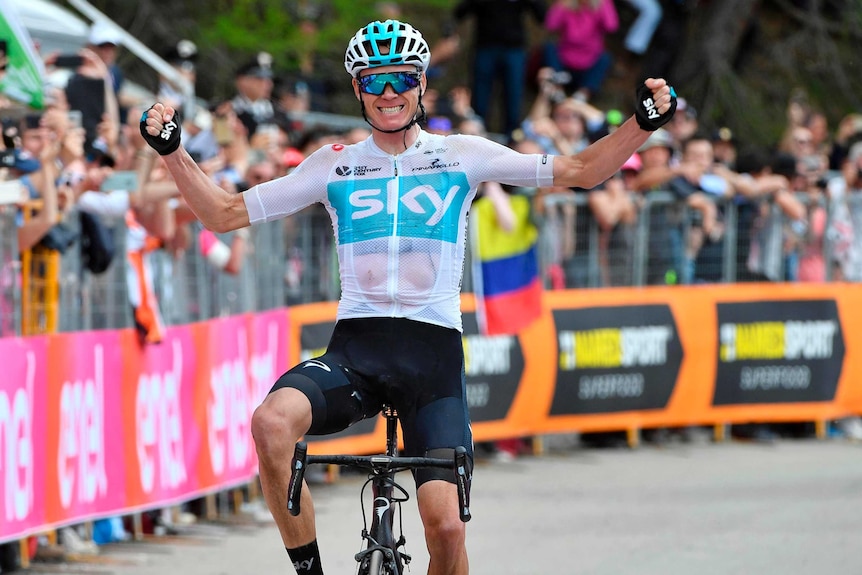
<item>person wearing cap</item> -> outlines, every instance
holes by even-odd
[[[725,166],[730,169],[734,169],[737,157],[738,142],[732,130],[729,127],[723,126],[714,131],[712,135],[712,139],[715,161]]]
[[[115,94],[119,96],[124,80],[124,76],[122,71],[116,63],[120,46],[122,42],[122,37],[117,28],[113,25],[106,22],[97,22],[91,26],[88,37],[88,44],[91,50],[95,52],[108,68],[111,78],[111,83]]]
[[[250,140],[260,124],[271,124],[275,118],[275,110],[272,99],[273,84],[272,56],[265,52],[259,52],[256,56],[239,67],[235,74],[235,86],[237,93],[231,101],[234,111],[247,129]]]
[[[120,127],[124,121],[127,108],[121,104],[119,96],[124,80],[122,72],[116,62],[118,48],[121,41],[121,34],[112,24],[99,22],[91,27],[88,39],[88,47],[78,51],[84,62],[70,77],[64,90],[69,109],[80,111],[82,116],[81,123],[86,132],[85,151],[91,159],[100,154],[109,153],[117,156],[117,150],[112,148],[116,145]]]
[[[635,90],[635,113],[612,134],[574,155],[522,154],[489,139],[470,135],[434,135],[422,129],[430,50],[422,34],[407,22],[375,21],[360,28],[347,44],[344,63],[361,115],[372,131],[370,138],[356,144],[330,143],[315,150],[290,174],[234,195],[218,187],[181,147],[181,126],[175,109],[156,102],[142,117],[141,132],[148,144],[159,152],[190,207],[207,228],[222,232],[283,218],[320,203],[331,218],[342,283],[337,318],[326,353],[298,364],[282,375],[252,417],[251,427],[256,446],[263,492],[292,564],[300,575],[322,575],[310,491],[303,485],[301,513],[293,517],[286,505],[291,456],[300,437],[335,433],[363,419],[376,417],[384,401],[397,409],[403,433],[404,454],[451,457],[456,447],[464,446],[472,463],[472,438],[464,379],[464,353],[462,341],[461,282],[467,243],[467,212],[481,182],[528,187],[557,185],[590,189],[613,175],[650,134],[673,116],[676,95],[664,79],[649,78]],[[460,521],[457,488],[451,472],[419,469],[413,477],[429,555],[428,575],[467,575],[466,526]]]
[[[694,211],[701,224],[701,229],[710,234],[716,229],[717,215],[716,204],[706,194],[690,185],[685,185],[688,167],[674,160],[676,144],[672,135],[663,128],[653,132],[638,150],[643,167],[633,182],[634,189],[643,194],[647,200],[651,200],[647,274],[647,284],[679,284],[690,280],[685,263],[683,226],[676,207],[683,206]],[[670,193],[672,198],[669,202],[661,193]]]
[[[163,55],[163,59],[167,62],[183,77],[194,86],[196,83],[196,68],[198,57],[198,49],[193,41],[186,39],[182,39]],[[194,102],[185,102],[185,96],[178,86],[174,85],[168,78],[160,75],[157,96],[160,101],[166,102],[176,108],[184,110],[191,109],[187,104],[194,104]]]
[[[699,122],[697,112],[693,106],[683,98],[679,98],[677,112],[671,122],[667,124],[666,129],[673,137],[678,144],[681,144],[696,134],[699,129]]]
[[[566,96],[562,86],[553,81],[554,70],[548,66],[538,70],[536,78],[539,86],[539,90],[527,116],[521,124],[520,130],[524,137],[538,141],[549,154],[572,154],[584,148],[592,141],[597,140],[609,132],[608,120],[604,112],[584,100]]]
[[[60,172],[58,160],[62,144],[59,139],[49,139],[45,133],[46,129],[40,125],[38,116],[34,116],[29,119],[22,120],[20,128],[21,134],[20,141],[22,146],[14,149],[11,162],[9,166],[12,179],[19,179],[27,191],[30,200],[41,200],[41,207],[27,218],[20,210],[17,219],[17,237],[19,253],[25,251],[37,245],[51,230],[57,224],[60,213],[57,181]]]

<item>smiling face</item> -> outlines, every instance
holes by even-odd
[[[398,94],[391,84],[386,84],[382,94],[376,95],[363,92],[357,79],[352,80],[354,91],[357,98],[363,102],[368,118],[373,126],[383,130],[393,130],[401,128],[409,124],[417,112],[420,94],[425,91],[426,83],[426,75],[422,74],[418,86]],[[395,65],[366,69],[359,75],[363,77],[373,74],[384,74],[394,72],[405,72],[416,73],[416,67],[409,65]]]

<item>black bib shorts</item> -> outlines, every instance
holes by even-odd
[[[473,456],[472,435],[466,398],[462,335],[458,330],[401,318],[362,318],[337,321],[325,355],[301,362],[278,379],[270,392],[285,387],[297,388],[309,398],[312,408],[312,424],[308,435],[323,435],[338,432],[363,419],[376,416],[384,403],[393,406],[399,415],[404,443],[403,455],[445,457],[457,446],[465,446],[471,461]],[[425,468],[414,473],[417,486],[433,478],[455,482],[450,471]]]

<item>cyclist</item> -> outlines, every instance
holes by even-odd
[[[344,59],[362,115],[373,130],[370,138],[353,145],[326,145],[307,157],[290,175],[257,185],[240,194],[228,194],[209,179],[180,146],[180,126],[175,109],[157,102],[141,119],[141,133],[160,154],[199,220],[214,231],[222,232],[287,216],[320,201],[330,214],[336,239],[342,289],[334,332],[324,355],[304,361],[280,377],[252,417],[252,431],[259,457],[262,491],[298,574],[321,575],[312,504],[307,486],[303,487],[300,516],[290,517],[285,505],[294,443],[306,434],[332,434],[379,412],[381,401],[393,404],[401,419],[406,455],[448,456],[456,446],[472,447],[464,379],[464,359],[461,341],[460,291],[468,210],[478,185],[485,180],[526,187],[562,186],[592,188],[615,173],[655,129],[671,118],[676,98],[664,79],[649,79],[639,88],[635,116],[603,139],[574,156],[526,155],[476,135],[433,135],[420,128],[430,49],[418,30],[403,22],[390,20],[364,25],[349,42]],[[460,575],[468,573],[464,525],[460,522],[454,478],[444,471],[426,470],[415,473],[418,505],[430,558],[428,574]]]

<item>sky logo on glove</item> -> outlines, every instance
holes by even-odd
[[[648,118],[652,120],[659,119],[660,115],[658,111],[652,98],[648,98],[642,102],[642,103]]]
[[[172,137],[173,131],[177,128],[177,124],[172,120],[165,124],[159,136],[164,140],[168,140]]]
[[[140,132],[147,144],[161,155],[167,155],[173,152],[179,147],[181,138],[181,122],[178,111],[174,111],[171,120],[164,123],[158,135],[153,136],[148,132],[146,123],[149,113],[154,108],[150,108],[142,114],[140,124]]]
[[[659,110],[653,95],[652,90],[642,83],[636,91],[636,97],[635,116],[639,125],[643,130],[650,131],[654,131],[666,123],[672,118],[677,106],[677,97],[673,87],[670,88],[670,93],[671,99],[669,108],[663,115]]]

